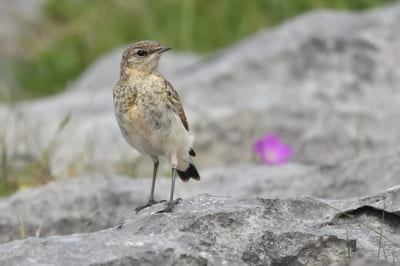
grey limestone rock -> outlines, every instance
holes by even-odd
[[[399,217],[400,209],[400,189],[397,187],[377,195],[359,199],[330,201],[311,198],[283,199],[268,199],[262,198],[244,199],[205,195],[199,195],[178,204],[173,213],[161,214],[154,213],[163,206],[155,205],[126,219],[122,225],[96,232],[44,238],[33,237],[0,245],[0,263],[6,265],[180,265],[329,265],[330,263],[345,262],[351,258],[364,257],[377,257],[379,253],[388,260],[398,260],[400,253]],[[385,206],[385,219],[382,221],[383,206]],[[382,225],[382,239],[378,230]]]
[[[203,180],[199,183],[192,182],[185,185],[185,190],[190,191],[194,194],[207,192],[220,195],[247,197],[251,195],[266,197],[296,197],[305,195],[323,198],[338,199],[352,197],[358,197],[377,193],[389,187],[395,186],[400,184],[400,147],[398,147],[369,155],[365,155],[342,163],[334,166],[317,166],[313,167],[296,164],[291,164],[278,167],[259,166],[249,165],[222,167],[205,171]]]
[[[38,235],[42,237],[52,235],[82,233],[96,231],[118,224],[123,218],[131,216],[135,207],[145,203],[148,199],[152,179],[146,178],[129,178],[110,176],[91,176],[56,181],[45,186],[20,191],[9,197],[0,200],[0,242],[5,242],[23,237]],[[214,195],[244,198],[260,197],[265,198],[291,198],[308,196],[329,199],[342,199],[356,197],[363,197],[376,194],[386,189],[400,184],[400,154],[397,149],[367,157],[356,159],[335,167],[312,167],[294,164],[290,164],[279,167],[255,166],[246,166],[224,167],[201,171],[202,178],[200,182],[193,181],[186,183],[178,181],[176,185],[176,197],[190,198],[195,195],[208,193]],[[157,180],[156,187],[156,199],[167,199],[171,180],[160,175]],[[21,225],[23,229],[21,234]]]
[[[400,130],[394,122],[400,118],[398,110],[400,96],[397,86],[400,80],[400,73],[398,69],[400,36],[397,27],[399,21],[400,4],[359,14],[322,11],[299,17],[271,31],[263,31],[221,52],[220,56],[211,59],[203,64],[196,73],[189,77],[196,82],[186,82],[182,94],[187,106],[196,108],[193,111],[196,123],[194,129],[198,136],[198,143],[225,164],[246,160],[254,160],[251,142],[267,133],[274,133],[284,138],[295,148],[296,161],[310,164],[331,165],[345,161],[355,156],[397,144]]]
[[[330,266],[392,266],[396,265],[395,263],[375,258],[356,258],[356,259],[349,261],[343,262],[339,262],[331,264]]]

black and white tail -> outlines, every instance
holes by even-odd
[[[190,178],[192,178],[198,181],[200,180],[200,176],[194,164],[192,163],[190,163],[189,167],[184,171],[177,170],[177,172],[180,178],[185,182],[189,181]],[[189,152],[189,155],[192,156],[196,156],[196,155],[192,148]]]
[[[196,168],[193,163],[190,163],[190,164],[186,171],[183,171],[177,170],[177,172],[180,178],[185,182],[189,181],[190,178],[192,178],[198,181],[200,180],[200,176]]]

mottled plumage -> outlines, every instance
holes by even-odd
[[[131,45],[122,54],[120,79],[113,90],[113,94],[116,117],[122,133],[126,141],[133,147],[143,154],[148,154],[154,161],[153,181],[149,203],[143,207],[149,206],[155,203],[153,196],[155,180],[160,156],[166,157],[170,162],[172,166],[173,178],[170,199],[168,206],[164,211],[171,211],[177,201],[173,201],[173,194],[176,171],[184,182],[192,178],[199,180],[199,175],[191,160],[191,156],[195,156],[192,146],[193,137],[189,132],[189,126],[178,94],[166,79],[158,73],[158,64],[161,54],[171,48],[163,46],[154,41],[141,41]]]

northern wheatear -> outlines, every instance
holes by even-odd
[[[184,182],[192,178],[200,181],[199,174],[191,159],[195,154],[192,148],[193,137],[189,132],[189,126],[178,94],[173,87],[163,76],[158,73],[158,67],[161,54],[171,49],[170,47],[162,46],[157,41],[145,40],[133,44],[124,51],[122,56],[120,78],[113,90],[113,97],[116,117],[123,136],[127,142],[141,153],[149,155],[154,163],[152,183],[149,202],[143,206],[136,208],[136,212],[147,207],[160,202],[154,201],[154,192],[156,176],[159,163],[159,157],[163,156],[170,160],[172,168],[172,181],[169,200],[166,207],[161,212],[171,212],[173,208],[179,201],[173,199],[176,172]]]

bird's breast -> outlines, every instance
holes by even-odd
[[[149,153],[148,150],[153,150],[161,148],[164,140],[168,139],[171,132],[175,127],[174,125],[177,121],[176,114],[168,109],[164,99],[158,93],[138,93],[136,102],[125,112],[120,112],[117,116],[117,120],[122,133],[127,142],[132,146],[141,151]],[[160,153],[162,151],[153,151],[156,153]]]
[[[189,141],[183,141],[185,148],[190,141],[189,133],[185,129],[179,116],[169,100],[165,85],[165,81],[157,75],[145,80],[136,81],[130,86],[135,88],[135,102],[127,108],[119,108],[119,101],[115,101],[115,110],[119,126],[124,137],[129,144],[143,153],[151,154],[155,156],[169,154],[172,150],[180,147],[183,139]]]

